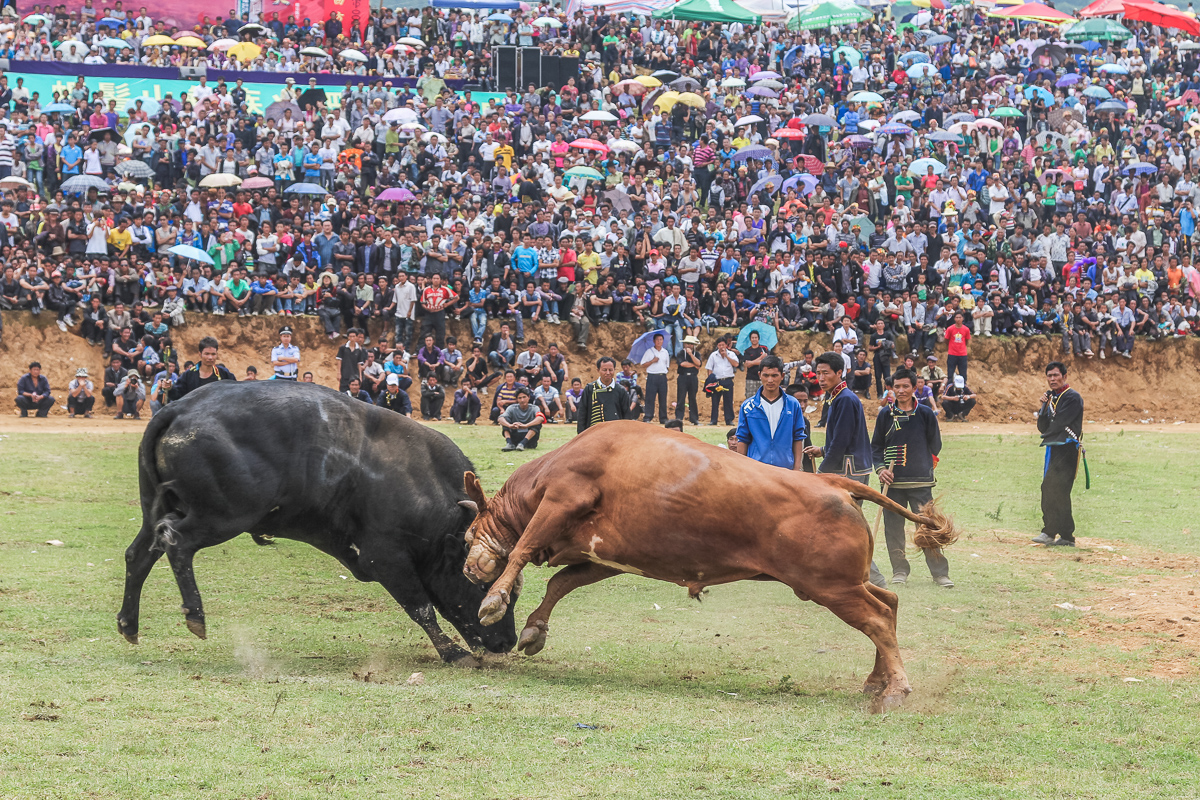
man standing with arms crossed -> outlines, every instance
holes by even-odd
[[[875,469],[886,496],[903,506],[918,512],[925,503],[932,502],[932,488],[935,484],[934,470],[941,447],[940,432],[936,415],[929,407],[915,403],[914,395],[916,376],[910,369],[900,368],[893,377],[894,404],[883,406],[878,412],[871,442]],[[885,536],[893,573],[891,582],[893,586],[906,584],[911,569],[905,555],[905,520],[900,515],[885,509],[883,513]],[[933,581],[946,589],[955,586],[948,574],[948,561],[939,548],[924,551]]]
[[[1046,366],[1045,375],[1049,388],[1043,397],[1037,420],[1038,427],[1046,452],[1043,480],[1041,486],[1041,505],[1044,522],[1042,532],[1031,541],[1048,546],[1075,547],[1075,524],[1072,513],[1071,494],[1081,455],[1084,406],[1080,394],[1068,386],[1065,376],[1068,368],[1061,362],[1053,361]]]
[[[845,361],[840,353],[829,351],[816,358],[815,372],[826,397],[827,416],[825,446],[805,446],[804,453],[812,457],[823,457],[818,469],[819,473],[840,475],[868,486],[873,462],[870,439],[866,429],[864,413],[860,400],[847,386],[843,376]],[[870,582],[882,588],[887,588],[886,580],[872,559],[870,571]]]
[[[641,365],[647,365],[646,400],[645,422],[653,422],[657,399],[659,420],[660,424],[666,424],[668,415],[667,402],[667,376],[671,354],[663,347],[664,335],[656,332],[652,337],[653,345],[645,351],[640,361]]]
[[[300,360],[300,349],[292,343],[293,332],[290,326],[284,326],[279,330],[280,344],[273,348],[271,354],[271,362],[274,372],[274,379],[279,380],[297,381],[298,376],[298,368]]]
[[[762,463],[797,471],[802,469],[804,449],[809,440],[808,426],[798,400],[782,392],[783,362],[778,356],[766,355],[760,366],[761,387],[754,395],[743,402],[740,408],[736,437],[736,451]]]

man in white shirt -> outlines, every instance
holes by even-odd
[[[397,276],[397,280],[393,288],[393,297],[395,328],[395,347],[400,348],[406,348],[411,343],[417,298],[416,285],[409,281],[407,273],[400,271]]]
[[[709,375],[716,383],[710,388],[706,380],[705,391],[712,396],[711,425],[717,425],[719,407],[724,406],[725,425],[732,425],[734,421],[733,396],[733,382],[734,372],[739,363],[738,355],[729,348],[729,336],[718,339],[716,350],[708,358],[705,368]]]
[[[665,425],[667,421],[667,376],[670,360],[670,354],[663,346],[665,336],[661,333],[655,333],[652,338],[653,344],[642,356],[640,364],[647,365],[645,422],[652,422],[657,398],[659,402],[659,422]]]

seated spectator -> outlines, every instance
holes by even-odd
[[[583,395],[583,384],[581,379],[577,377],[571,380],[570,388],[563,393],[563,402],[565,414],[566,423],[576,423],[578,418],[578,407]]]
[[[129,369],[115,389],[114,394],[120,405],[119,412],[113,417],[117,419],[140,419],[140,412],[146,400],[146,390],[137,369]]]
[[[412,416],[412,405],[406,391],[401,388],[400,383],[401,376],[410,381],[406,376],[402,376],[395,373],[387,374],[385,385],[385,390],[380,396],[377,404],[381,407],[390,409],[405,416]]]
[[[81,414],[88,419],[93,417],[92,409],[95,402],[93,381],[89,380],[87,368],[80,368],[76,371],[75,378],[68,384],[68,417],[73,418]]]
[[[359,378],[356,376],[349,380],[347,390],[343,393],[349,397],[360,400],[367,403],[372,403],[371,397],[366,391],[362,389],[362,384]]]
[[[499,419],[508,406],[516,402],[519,387],[516,380],[516,372],[510,369],[504,372],[503,381],[497,389],[493,401],[493,406],[490,413],[490,417],[494,425],[499,423]]]
[[[55,405],[48,380],[41,372],[41,362],[34,361],[29,364],[29,371],[18,380],[16,402],[22,418],[28,417],[28,412],[32,410],[36,411],[36,417],[47,418],[49,410]]]
[[[966,385],[963,376],[955,374],[952,385],[946,388],[941,399],[941,406],[945,412],[947,421],[967,421],[967,417],[976,404],[978,398]]]
[[[459,388],[454,395],[451,411],[451,418],[458,424],[475,425],[481,410],[481,401],[470,377],[463,379]]]
[[[533,401],[548,423],[556,423],[558,414],[562,411],[559,392],[552,383],[549,375],[542,375],[541,381],[533,391]]]
[[[106,407],[111,409],[117,404],[116,388],[120,383],[125,374],[126,370],[123,365],[122,358],[115,354],[110,361],[110,366],[104,370],[102,389],[102,394]]]
[[[420,403],[422,418],[427,421],[440,421],[442,410],[445,400],[445,389],[440,385],[436,373],[430,372],[426,377],[421,389]]]
[[[517,401],[506,408],[499,421],[504,430],[506,443],[502,451],[520,451],[536,448],[544,419],[541,414],[530,402],[530,391],[522,386],[517,392]]]

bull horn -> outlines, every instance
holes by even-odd
[[[479,513],[479,508],[477,503],[472,500],[458,500],[458,505],[467,509],[477,516]]]

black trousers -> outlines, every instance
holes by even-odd
[[[684,414],[684,408],[686,403],[690,424],[698,424],[698,410],[697,401],[698,377],[697,373],[689,374],[680,373],[677,377],[677,394],[674,418],[682,421]]]
[[[968,356],[959,356],[949,355],[947,358],[947,365],[946,386],[952,386],[956,372],[962,375],[965,384],[967,377]]]
[[[21,411],[21,416],[27,416],[29,410],[36,410],[36,417],[47,417],[49,410],[54,406],[54,398],[50,396],[45,397],[40,401],[36,403],[24,396],[16,396],[16,405]]]
[[[893,576],[910,574],[910,566],[905,554],[906,545],[905,526],[905,518],[896,513],[885,509],[883,513],[886,544],[891,564]],[[926,503],[932,501],[932,487],[897,488],[889,486],[885,492],[886,496],[903,506],[917,512]],[[940,549],[924,550],[927,565],[933,578],[948,576],[949,570],[947,559]]]
[[[425,335],[432,334],[434,338],[435,345],[440,348],[444,347],[444,343],[446,327],[446,313],[444,310],[435,312],[427,312],[422,320],[421,329],[421,340],[423,341]]]
[[[1074,443],[1047,447],[1045,471],[1041,487],[1041,503],[1043,518],[1043,533],[1050,535],[1058,535],[1068,540],[1074,540],[1075,524],[1072,513],[1071,494],[1078,465],[1078,445]]]
[[[652,421],[655,413],[656,399],[658,400],[659,421],[665,424],[668,418],[667,397],[667,376],[663,374],[648,374],[646,382],[645,416],[644,420],[648,422]]]
[[[722,405],[724,410],[724,420],[726,425],[732,425],[735,420],[733,402],[733,378],[718,379],[719,391],[714,391],[711,395],[712,404],[711,411],[711,424],[716,425],[718,421],[718,410]]]
[[[967,416],[975,406],[977,401],[975,399],[957,400],[951,398],[943,397],[942,402],[943,409],[948,416],[960,415]]]
[[[461,403],[457,402],[453,403],[451,410],[451,417],[457,423],[465,422],[468,424],[473,424],[480,414],[481,408],[481,403],[477,396],[471,395],[466,401]]]
[[[72,397],[68,395],[67,403],[68,407],[68,411],[77,414],[86,414],[92,411],[95,401],[95,396],[86,396],[81,393],[78,397]]]

